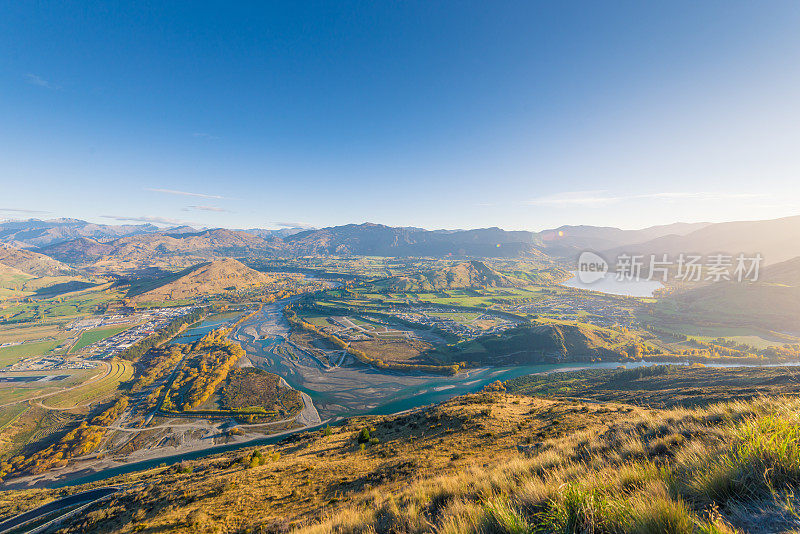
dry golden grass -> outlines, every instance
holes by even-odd
[[[797,400],[781,399],[726,403],[699,409],[653,410],[612,403],[592,404],[509,395],[501,392],[462,396],[435,407],[396,416],[354,418],[328,432],[307,432],[270,446],[243,450],[118,479],[112,482],[138,484],[65,526],[62,532],[278,532],[290,529],[312,533],[403,532],[730,532],[753,516],[735,492],[722,496],[714,493],[732,472],[751,477],[753,494],[775,525],[789,525],[792,520],[793,485],[800,483],[800,455],[792,440],[800,427]],[[18,491],[0,495],[0,510],[8,510]],[[758,480],[758,466],[771,466],[771,477],[763,483]],[[358,436],[367,427],[371,441],[359,445]]]

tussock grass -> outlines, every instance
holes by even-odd
[[[724,504],[733,499],[752,500],[773,494],[777,491],[797,487],[800,483],[800,416],[795,402],[790,406],[778,407],[775,413],[754,417],[737,426],[732,433],[733,444],[720,454],[710,457],[707,450],[691,451],[681,459],[676,469],[675,489],[700,503],[715,503]]]
[[[250,468],[255,450],[230,453],[213,458],[188,462],[190,473],[170,469],[135,479],[141,482],[62,528],[62,532],[135,532],[138,524],[147,532],[295,532],[319,534],[514,533],[707,533],[760,532],[762,525],[779,525],[775,531],[797,529],[800,503],[800,462],[798,449],[800,401],[783,398],[747,400],[697,408],[653,409],[609,403],[583,403],[512,395],[496,392],[463,396],[434,407],[405,414],[353,418],[330,432],[301,433],[281,443],[261,447],[266,457],[279,453],[275,460]],[[365,427],[379,442],[359,451],[358,436]]]
[[[800,401],[787,399],[761,399],[749,402],[733,402],[697,410],[679,409],[657,413],[644,411],[630,421],[599,434],[575,434],[556,439],[538,453],[486,469],[470,468],[455,475],[417,481],[406,491],[388,498],[379,494],[300,531],[319,533],[375,532],[464,534],[469,533],[578,533],[607,534],[704,533],[729,534],[737,531],[731,523],[744,524],[748,506],[774,508],[774,515],[788,522],[795,510],[793,489],[800,487]]]

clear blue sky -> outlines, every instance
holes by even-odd
[[[534,230],[566,224],[602,224],[632,228],[668,222],[767,218],[800,213],[800,2],[671,1],[653,2],[426,2],[365,2],[2,2],[0,15],[0,218],[73,217],[107,223],[149,220],[244,228],[302,224],[320,226],[366,221],[433,228],[499,227]]]

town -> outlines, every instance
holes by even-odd
[[[93,317],[76,321],[69,326],[69,330],[96,328],[115,325],[136,323],[132,327],[117,334],[101,340],[83,349],[84,355],[97,359],[108,359],[154,333],[176,319],[192,312],[196,308],[193,306],[157,308],[128,315],[117,315]]]

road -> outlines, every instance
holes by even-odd
[[[63,509],[65,514],[69,512],[68,508],[80,504],[87,504],[104,498],[120,490],[116,487],[106,487],[104,488],[99,488],[76,494],[56,500],[34,509],[20,514],[0,523],[0,534],[7,532],[37,519],[41,519],[55,512]]]

